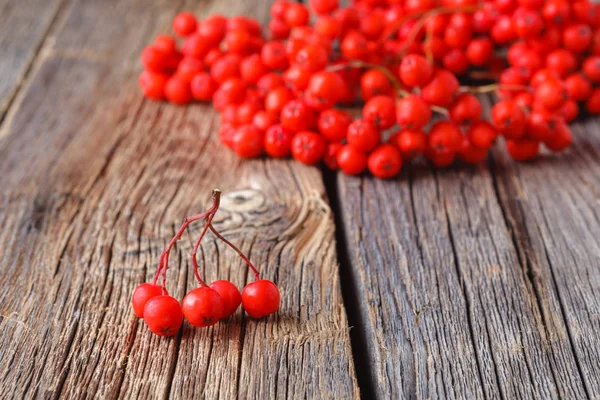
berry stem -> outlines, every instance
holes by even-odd
[[[414,19],[419,18],[419,20],[412,29],[410,34],[405,43],[407,43],[409,46],[416,37],[428,18],[438,14],[450,14],[458,12],[474,12],[482,8],[484,4],[478,4],[478,5],[455,7],[442,7],[431,10],[412,13],[405,16],[392,25],[379,41],[382,43],[389,39],[407,22]]]
[[[201,279],[198,270],[198,266],[196,258],[197,252],[203,238],[207,231],[211,225],[211,221],[218,210],[220,203],[220,191],[216,190],[213,190],[213,198],[214,202],[206,217],[206,222],[204,227],[201,233],[194,246],[191,258],[195,276],[201,288],[208,286],[205,281]]]
[[[530,87],[519,85],[488,84],[490,85],[478,86],[472,86],[474,87],[466,86],[461,86],[458,91],[464,93],[468,92],[478,94],[486,93],[495,92],[499,90],[520,91],[524,91],[531,92],[532,90]]]
[[[168,267],[168,262],[170,251],[175,244],[181,237],[185,231],[185,230],[192,222],[206,218],[215,212],[219,205],[221,192],[217,189],[212,191],[213,205],[210,209],[205,212],[191,216],[186,217],[180,228],[163,251],[161,255],[158,268],[154,278],[153,283],[155,286],[162,271],[162,283],[163,293],[166,289],[166,274]]]
[[[259,272],[254,266],[251,262],[238,248],[225,238],[215,229],[211,223],[208,223],[208,225],[213,234],[223,241],[237,253],[245,262],[248,266],[253,272],[257,281],[260,280]]]

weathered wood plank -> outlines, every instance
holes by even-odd
[[[143,101],[136,87],[136,71],[129,68],[142,45],[157,32],[165,30],[176,9],[167,2],[144,3],[144,11],[115,2],[113,11],[104,11],[105,4],[86,2],[73,6],[53,48],[29,88],[0,148],[0,220],[4,229],[0,235],[0,256],[4,264],[0,294],[0,389],[17,397],[188,397],[259,398],[271,397],[350,398],[358,396],[346,319],[341,299],[331,212],[319,171],[293,162],[269,161],[241,161],[221,147],[216,136],[215,113],[205,106],[180,107]],[[276,280],[282,291],[281,312],[265,320],[252,321],[239,312],[228,321],[203,330],[185,326],[180,336],[169,339],[155,337],[131,314],[129,300],[133,288],[151,277],[161,250],[185,215],[206,207],[210,189],[218,186],[225,193],[216,221],[218,228],[250,254],[267,278]],[[241,287],[249,277],[236,255],[209,236],[199,257],[207,280],[227,277]],[[194,285],[188,256],[194,239],[189,233],[173,252],[170,293],[180,298]],[[229,8],[228,13],[245,12],[264,17],[268,6],[260,2],[202,2],[203,10]],[[106,42],[95,36],[100,26],[108,31]],[[95,29],[85,28],[95,14]]]
[[[560,327],[544,324],[527,271],[523,268],[505,223],[490,171],[487,167],[457,167],[437,172],[424,165],[416,165],[398,179],[386,182],[365,178],[338,177],[346,245],[353,281],[360,294],[358,305],[372,373],[371,378],[380,398],[394,397],[439,398],[579,398],[586,397],[585,387],[577,367],[577,362],[567,340],[560,340]]]
[[[504,152],[494,152],[496,182],[502,204],[519,250],[519,254],[531,277],[548,333],[549,345],[565,347],[576,355],[576,365],[569,368],[578,368],[588,398],[600,398],[600,247],[598,241],[600,234],[600,182],[598,178],[600,174],[600,139],[598,119],[573,124],[575,139],[574,146],[566,152],[558,155],[544,154],[539,161],[528,163],[513,163]],[[558,372],[557,379],[567,381],[566,377]],[[556,366],[562,365],[554,360]]]
[[[56,17],[63,1],[57,0],[40,1],[36,0],[0,0],[0,14],[2,21],[0,25],[0,121],[3,119],[9,105],[25,78],[26,72],[30,67],[39,50],[52,22]]]

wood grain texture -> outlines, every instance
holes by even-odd
[[[572,350],[560,318],[548,325],[540,312],[535,289],[529,280],[527,268],[523,267],[503,217],[503,210],[495,192],[494,181],[488,167],[455,167],[447,170],[435,171],[424,165],[416,165],[397,180],[383,182],[369,178],[338,176],[339,194],[344,221],[344,236],[354,284],[359,294],[358,308],[371,371],[371,380],[379,398],[397,397],[424,398],[583,398],[587,396],[585,379],[578,369],[579,358]],[[554,291],[552,284],[544,290]]]
[[[223,149],[215,135],[218,122],[209,106],[195,105],[186,108],[144,101],[136,87],[138,68],[131,68],[143,44],[158,32],[165,31],[179,6],[166,2],[84,2],[73,4],[52,49],[47,53],[0,146],[0,212],[3,271],[0,288],[0,389],[17,397],[230,398],[358,398],[345,312],[342,306],[332,218],[319,171],[291,161],[242,161]],[[219,187],[225,194],[215,221],[217,228],[249,254],[268,279],[276,280],[283,293],[280,313],[255,322],[238,311],[230,320],[207,329],[184,328],[176,338],[157,338],[130,311],[129,296],[138,284],[151,278],[161,251],[185,216],[207,207],[213,187]],[[226,277],[241,287],[250,279],[238,256],[209,235],[198,257],[207,281]],[[171,294],[180,298],[194,286],[189,257],[197,226],[176,245],[169,274]],[[199,12],[226,10],[228,14],[245,13],[265,18],[269,4],[261,2],[200,2]]]
[[[59,0],[49,0],[45,1],[35,0],[24,0],[20,1],[10,0],[0,0],[0,121],[2,120],[15,94],[25,79],[26,73],[32,64],[53,21],[56,17],[63,2]]]
[[[568,367],[578,369],[587,397],[595,399],[600,397],[600,247],[598,241],[600,233],[600,152],[600,138],[598,120],[593,119],[571,125],[575,138],[574,146],[564,153],[553,155],[545,152],[538,161],[518,164],[512,162],[504,152],[494,152],[494,167],[498,192],[517,245],[522,263],[526,265],[538,299],[543,319],[549,333],[548,340],[551,346],[565,347],[576,355],[576,365]],[[565,375],[557,373],[557,379],[568,382]],[[552,360],[558,366],[562,365]]]

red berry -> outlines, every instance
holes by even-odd
[[[287,24],[292,27],[298,27],[303,26],[308,24],[310,16],[307,8],[303,4],[294,2],[289,4],[285,11],[284,19]]]
[[[138,80],[139,84],[142,89],[144,96],[153,100],[163,100],[165,93],[165,87],[169,76],[160,73],[156,73],[149,71],[143,71],[140,75]]]
[[[556,110],[562,107],[568,99],[568,94],[564,84],[559,81],[549,81],[541,84],[536,88],[535,95],[535,101],[543,105],[547,110],[551,111]]]
[[[460,125],[468,125],[480,119],[482,109],[481,104],[478,98],[472,94],[465,93],[458,96],[450,108],[449,113],[451,119]]]
[[[516,103],[510,100],[504,100],[495,104],[492,109],[492,119],[497,129],[508,139],[519,139],[525,134],[525,114],[516,104]]]
[[[264,110],[259,110],[254,116],[252,120],[253,125],[262,131],[266,131],[270,127],[278,123],[279,121],[279,114],[272,113]]]
[[[459,148],[458,153],[462,160],[469,164],[473,164],[473,165],[481,163],[487,155],[488,150],[485,148],[480,148],[476,146],[466,137],[464,137],[460,149]]]
[[[594,83],[600,83],[600,56],[595,55],[590,57],[586,58],[583,64],[582,68],[584,75]]]
[[[408,86],[413,87],[415,86],[420,87],[428,83],[433,75],[433,68],[427,59],[421,55],[411,54],[403,58],[399,68],[399,75],[402,82]]]
[[[338,152],[336,157],[337,163],[340,169],[346,174],[351,175],[355,175],[359,174],[365,170],[367,166],[367,157],[366,153],[360,150],[353,146],[349,145],[344,145]]]
[[[374,124],[364,120],[359,119],[354,121],[349,125],[347,135],[347,140],[349,144],[364,152],[368,152],[375,148],[381,139],[381,134]]]
[[[328,62],[328,53],[326,49],[321,46],[317,45],[307,45],[300,50],[296,55],[294,60],[296,64],[306,71],[312,72],[316,72],[320,71],[324,69]]]
[[[310,108],[300,100],[292,100],[285,105],[282,110],[280,116],[281,125],[286,129],[295,132],[311,129],[315,123],[315,116]]]
[[[482,120],[477,122],[473,124],[467,132],[467,136],[470,142],[476,147],[484,149],[488,149],[492,147],[497,139],[498,133],[490,123]]]
[[[489,38],[483,37],[481,38],[475,38],[469,42],[465,53],[469,63],[475,66],[481,67],[486,65],[490,62],[493,55],[494,49],[493,43]]]
[[[262,48],[261,53],[261,59],[263,64],[268,67],[275,70],[282,70],[288,67],[288,60],[285,47],[282,42],[276,41],[270,41],[265,44]]]
[[[178,301],[174,298],[168,295],[160,295],[149,299],[146,303],[143,314],[144,321],[152,332],[159,336],[174,336],[179,330],[183,321],[183,316],[182,309]]]
[[[512,16],[514,29],[516,33],[520,38],[525,39],[535,38],[539,36],[544,28],[544,24],[538,11],[525,8],[518,8]]]
[[[424,154],[427,146],[427,137],[423,131],[417,130],[404,130],[390,137],[389,142],[398,148],[403,158],[410,159],[416,158],[418,156]]]
[[[328,14],[336,10],[339,6],[338,0],[309,0],[310,7],[315,13],[320,15],[324,14]]]
[[[260,156],[263,151],[264,133],[253,125],[251,123],[238,127],[233,137],[233,149],[238,156],[245,158],[252,158]]]
[[[549,139],[544,142],[544,143],[551,151],[558,152],[562,151],[571,145],[573,140],[571,131],[567,124],[563,122],[558,122],[555,126],[553,133]]]
[[[451,104],[455,95],[459,88],[459,82],[453,74],[446,70],[438,69],[429,83],[422,88],[421,96],[428,104],[445,107]]]
[[[364,101],[368,101],[372,97],[379,95],[392,95],[393,89],[388,77],[382,72],[372,68],[363,74],[360,81],[361,93]]]
[[[461,147],[463,139],[463,135],[458,125],[450,121],[439,121],[432,126],[429,133],[429,146],[439,151],[446,151],[457,152]]]
[[[172,76],[167,82],[165,86],[165,97],[171,102],[180,105],[189,104],[192,100],[192,95],[189,82],[177,76]]]
[[[270,71],[263,63],[259,54],[253,54],[243,59],[240,65],[240,73],[241,77],[246,83],[251,84],[256,84],[260,78],[264,75]]]
[[[565,79],[565,87],[569,98],[576,101],[584,101],[590,96],[592,89],[591,83],[582,75],[577,73],[569,76]]]
[[[228,79],[234,77],[240,77],[239,65],[241,60],[239,56],[234,54],[227,54],[212,64],[210,71],[211,76],[216,82],[220,84],[224,82]]]
[[[506,143],[506,147],[508,152],[513,159],[517,161],[526,161],[535,158],[539,152],[539,142],[535,140],[525,139],[520,139],[518,140],[508,140]]]
[[[326,143],[322,136],[314,132],[308,131],[301,131],[294,136],[291,143],[291,151],[293,158],[305,164],[310,165],[318,163],[324,156],[326,148]]]
[[[397,122],[402,129],[415,130],[420,130],[428,123],[431,117],[431,108],[422,98],[416,95],[410,95],[401,99],[396,106],[396,116]]]
[[[284,86],[285,83],[283,79],[279,74],[273,73],[267,73],[259,79],[257,83],[257,87],[261,96],[266,96],[268,92],[280,86]]]
[[[373,124],[377,129],[382,130],[388,129],[396,123],[395,104],[393,98],[388,96],[375,96],[368,100],[364,106],[362,111],[363,119]]]
[[[461,50],[457,49],[450,49],[444,56],[442,60],[442,64],[447,70],[456,75],[460,75],[466,72],[469,66],[469,62],[465,54]]]
[[[221,319],[227,318],[233,314],[237,309],[240,305],[242,300],[240,291],[233,283],[227,280],[217,280],[209,285],[211,289],[218,293],[222,307],[222,312],[220,318]],[[213,295],[208,297],[214,297]]]
[[[327,141],[338,142],[346,138],[348,127],[352,122],[352,116],[348,113],[344,111],[336,109],[330,109],[325,111],[324,111],[319,115],[318,126],[319,131]]]
[[[282,19],[285,17],[285,13],[290,3],[290,1],[284,0],[278,0],[273,2],[271,6],[270,13],[272,18],[277,19]]]
[[[358,32],[353,31],[345,35],[341,43],[341,50],[343,55],[349,59],[364,60],[369,56],[368,41],[364,36]]]
[[[295,98],[291,90],[284,86],[281,86],[274,89],[267,93],[264,103],[265,109],[270,112],[279,114],[285,105]]]
[[[175,18],[173,22],[173,30],[176,35],[183,37],[190,35],[196,31],[197,23],[196,17],[192,13],[188,12],[180,12]]]
[[[163,295],[162,286],[154,284],[148,283],[143,283],[136,288],[133,293],[131,301],[134,312],[137,317],[142,318],[144,312],[144,308],[148,300],[154,297]],[[167,291],[165,289],[165,294],[168,295]]]
[[[291,152],[291,145],[293,136],[294,136],[292,132],[284,129],[279,123],[268,128],[265,134],[264,145],[266,153],[272,157],[281,158],[289,156]]]
[[[220,297],[216,290],[209,287],[200,287],[191,291],[184,297],[182,307],[183,313],[186,319],[193,325],[197,327],[204,327],[216,324],[222,316],[224,311],[223,305]]]
[[[253,318],[261,318],[276,312],[279,308],[280,300],[280,294],[279,290],[275,284],[268,280],[258,280],[247,285],[242,292],[242,304],[248,315]]]
[[[210,77],[210,74],[204,72],[200,73],[193,77],[190,83],[190,87],[192,95],[196,100],[203,101],[210,101],[213,95],[218,88],[218,84]]]
[[[576,70],[578,64],[575,55],[571,52],[565,49],[558,49],[553,51],[546,56],[546,68],[547,68],[557,73],[559,77],[563,77],[563,78],[572,73]]]
[[[141,61],[144,67],[148,70],[157,73],[162,73],[166,72],[170,65],[169,61],[170,59],[170,54],[161,49],[154,46],[148,46],[143,49],[141,57]]]
[[[368,170],[375,176],[384,179],[390,178],[396,176],[399,172],[402,166],[402,159],[399,152],[396,147],[390,144],[381,144],[374,149],[368,157]]]
[[[563,32],[563,36],[562,41],[565,48],[577,54],[582,53],[588,48],[592,41],[592,31],[589,25],[581,24],[575,24],[566,28]]]
[[[327,145],[325,154],[323,160],[324,164],[331,170],[337,170],[339,167],[337,160],[338,153],[344,146],[342,143],[328,143]]]

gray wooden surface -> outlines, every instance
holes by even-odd
[[[597,239],[600,235],[600,135],[596,119],[575,124],[576,144],[567,153],[517,165],[498,149],[482,167],[456,166],[438,171],[421,162],[390,181],[330,174],[290,161],[241,161],[224,149],[215,137],[219,119],[209,105],[181,107],[145,101],[136,88],[140,51],[156,34],[167,31],[173,16],[184,8],[202,15],[219,12],[267,18],[270,1],[184,1],[0,0],[0,222],[0,260],[0,387],[4,396],[18,398],[313,398],[501,398],[600,398],[600,246]],[[192,329],[187,323],[177,338],[156,338],[132,315],[128,300],[134,287],[152,276],[161,250],[184,217],[205,207],[214,186],[226,193],[215,224],[259,264],[265,277],[275,280],[282,289],[282,311],[261,321],[248,320],[240,310],[230,320],[207,329]],[[199,256],[206,280],[226,278],[241,286],[250,279],[238,258],[209,235]],[[194,285],[188,257],[197,227],[176,246],[170,271],[171,293],[180,298]]]

